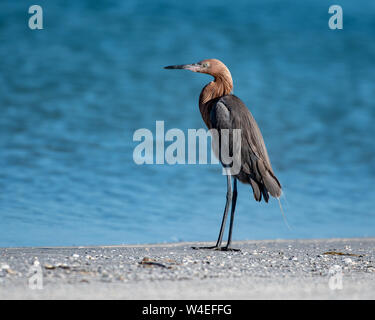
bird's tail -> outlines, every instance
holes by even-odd
[[[263,163],[263,161],[258,161],[257,164],[259,172],[262,178],[263,182],[264,185],[267,190],[273,197],[278,198],[280,197],[282,193],[282,189],[281,185],[279,181],[270,168]]]

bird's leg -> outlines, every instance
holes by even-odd
[[[215,247],[218,248],[220,248],[222,243],[223,233],[224,235],[225,226],[227,218],[229,207],[229,205],[232,199],[231,181],[231,177],[228,173],[227,178],[227,188],[226,203],[222,221],[219,236]]]
[[[228,240],[226,246],[221,248],[221,250],[226,251],[240,251],[239,249],[235,249],[230,247],[231,243],[232,233],[234,217],[235,210],[237,198],[237,180],[238,179],[234,178],[233,187],[233,195],[231,209],[230,224],[229,229]]]
[[[227,188],[226,203],[222,221],[219,236],[217,242],[215,246],[205,247],[191,247],[194,249],[212,249],[221,250],[222,248],[221,249],[222,240],[225,228],[226,221],[228,213],[229,205],[232,199],[231,180],[231,176],[227,169]]]

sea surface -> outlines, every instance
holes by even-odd
[[[331,31],[328,26],[330,1],[317,0],[301,1],[277,0],[212,1],[118,0],[104,1],[54,0],[22,1],[4,0],[0,6],[0,246],[48,246],[129,244],[216,240],[225,202],[226,182],[219,165],[135,165],[132,152],[139,142],[132,140],[136,129],[147,128],[155,135],[155,121],[164,121],[165,129],[178,128],[186,133],[189,128],[205,128],[197,106],[200,89],[211,80],[210,76],[179,70],[163,70],[166,65],[198,62],[207,58],[219,58],[230,68],[234,81],[234,93],[242,99],[252,112],[262,131],[274,170],[285,190],[281,201],[290,229],[283,220],[277,200],[273,199],[269,204],[254,202],[250,185],[239,185],[233,240],[295,238],[375,237],[375,1],[338,1],[343,10],[344,29]],[[38,3],[43,9],[43,30],[32,30],[28,28],[29,6]]]

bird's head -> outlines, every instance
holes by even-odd
[[[175,65],[163,67],[166,69],[182,69],[189,70],[195,72],[204,73],[209,74],[216,78],[221,76],[222,75],[230,75],[230,73],[227,67],[220,60],[214,59],[207,59],[197,63],[180,65]]]

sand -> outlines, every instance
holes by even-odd
[[[28,248],[0,248],[0,299],[375,299],[375,238],[370,238],[357,239],[278,240],[251,241],[235,242],[233,247],[240,248],[241,252],[227,252],[208,250],[192,250],[191,246],[210,245],[209,243],[179,243],[148,245],[123,245],[119,246]]]

